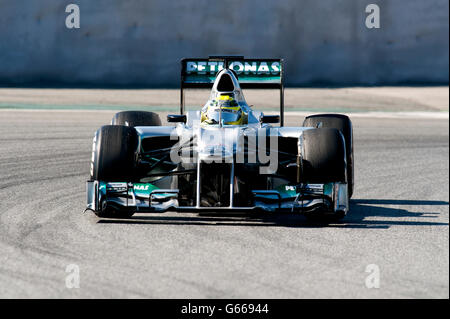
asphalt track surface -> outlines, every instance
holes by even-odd
[[[137,214],[130,220],[100,220],[91,213],[82,214],[85,206],[85,182],[88,176],[92,137],[97,127],[110,121],[114,111],[0,111],[0,298],[43,298],[139,297],[164,298],[449,298],[449,118],[372,118],[361,116],[354,118],[356,188],[349,215],[341,222],[327,225],[309,222],[300,216],[204,216],[170,213],[154,215]],[[79,266],[80,288],[66,289],[66,267],[72,264]],[[376,264],[380,271],[380,288],[366,288],[367,265]],[[298,125],[303,119],[299,115],[288,117],[287,125]]]

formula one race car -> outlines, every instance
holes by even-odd
[[[113,118],[111,124],[103,126],[94,134],[90,178],[87,184],[87,208],[100,217],[117,218],[131,217],[135,212],[216,212],[255,211],[301,213],[311,216],[330,216],[341,218],[347,214],[353,189],[353,160],[352,123],[346,115],[328,114],[308,116],[301,127],[284,127],[284,112],[283,61],[279,59],[247,59],[237,56],[213,56],[207,59],[182,59],[180,114],[167,116],[168,126],[162,126],[160,117],[153,112],[127,111],[117,113]],[[249,107],[240,88],[275,88],[280,90],[280,115],[266,115]],[[201,110],[184,112],[184,88],[212,88],[210,97]]]

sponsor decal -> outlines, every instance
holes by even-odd
[[[280,62],[276,61],[271,62],[257,61],[235,61],[230,63],[229,68],[235,71],[238,75],[242,74],[249,75],[280,75],[281,67]],[[215,75],[216,73],[224,68],[224,62],[208,61],[186,61],[186,74]]]
[[[229,68],[235,71],[239,78],[239,82],[244,83],[280,83],[281,81],[282,66],[279,60],[241,60],[239,61],[230,61]],[[186,60],[184,63],[184,83],[213,83],[217,73],[224,68],[224,62],[203,60]]]
[[[302,191],[314,193],[319,194],[323,194],[324,188],[324,184],[307,184],[303,186]]]
[[[153,191],[159,188],[149,183],[140,183],[138,184],[134,184],[133,187],[135,193],[139,196],[146,196],[150,194]]]
[[[149,185],[147,184],[139,184],[141,185],[137,184],[139,185],[134,185],[134,190],[141,191],[148,191],[149,189]]]
[[[106,188],[107,191],[110,192],[125,192],[127,189],[127,184],[125,183],[107,183]]]

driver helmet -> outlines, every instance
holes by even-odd
[[[210,101],[205,107],[202,111],[201,116],[201,122],[204,124],[219,124],[220,119],[225,125],[241,125],[246,124],[246,115],[238,103],[234,98],[232,93],[228,93],[221,95],[217,98]]]

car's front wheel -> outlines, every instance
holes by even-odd
[[[305,130],[302,135],[302,156],[300,176],[302,183],[320,184],[329,183],[347,183],[347,174],[345,141],[343,135],[338,129],[332,128],[317,128]],[[333,215],[312,213],[313,214],[306,217],[312,217],[340,219],[344,217],[347,212],[341,211],[337,211]]]
[[[352,123],[349,117],[345,115],[341,114],[319,114],[306,117],[303,123],[303,126],[308,127],[312,127],[333,128],[337,129],[341,132],[344,137],[347,159],[347,174],[348,190],[349,198],[351,198],[354,191],[354,177],[353,134],[353,130]]]
[[[133,127],[114,125],[107,125],[101,127],[95,134],[93,141],[92,157],[90,171],[90,178],[93,180],[108,182],[129,182],[134,180],[135,176],[135,156],[138,144],[138,136],[136,131]],[[112,207],[107,207],[106,202],[100,204],[100,209],[96,214],[100,217],[111,217],[122,218],[132,216],[133,212],[117,210]]]

